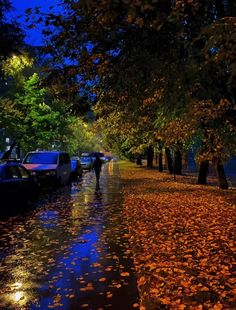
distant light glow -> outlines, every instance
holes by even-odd
[[[88,204],[90,196],[89,198],[89,196],[86,192],[84,195],[84,200],[85,204]]]
[[[20,291],[19,291],[15,293],[14,294],[14,300],[15,302],[19,302],[20,300],[24,298],[24,292]]]
[[[21,282],[17,282],[15,283],[11,286],[15,289],[20,289],[22,287],[22,283]]]
[[[109,161],[108,171],[109,175],[113,175],[114,173],[114,165],[112,160],[110,163]]]

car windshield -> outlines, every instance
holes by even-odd
[[[31,153],[29,154],[28,154],[24,161],[25,164],[57,164],[58,155],[55,153]]]
[[[81,158],[81,162],[86,163],[87,163],[91,162],[91,158],[87,157],[83,157],[85,158]]]
[[[83,157],[79,160],[83,163],[91,163],[91,158],[89,157]]]

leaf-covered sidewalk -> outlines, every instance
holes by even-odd
[[[216,310],[223,309],[236,309],[236,247],[235,243],[236,223],[236,190],[223,191],[214,186],[204,186],[196,185],[196,178],[189,176],[178,176],[175,182],[172,176],[166,173],[160,173],[156,170],[149,170],[144,167],[139,167],[133,164],[121,162],[120,171],[123,183],[124,201],[124,210],[129,227],[130,240],[132,245],[140,295],[140,309],[212,309]]]

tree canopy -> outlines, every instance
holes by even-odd
[[[153,147],[159,143],[176,151],[189,148],[193,143],[198,147],[198,160],[209,160],[219,164],[235,152],[235,55],[235,2],[231,0],[166,1],[162,0],[107,0],[103,1],[87,0],[76,1],[62,0],[63,12],[40,15],[40,22],[44,19],[45,25],[44,33],[47,43],[44,50],[49,60],[44,68],[44,88],[50,86],[50,91],[57,100],[63,101],[74,116],[93,107],[99,121],[99,126],[106,135],[106,140],[110,147],[118,147],[126,153],[139,155],[147,148]]]
[[[12,9],[11,2],[8,0],[0,0],[0,43],[1,41],[0,50],[0,58],[9,56],[11,52],[17,52],[18,48],[22,46],[24,37],[23,31],[21,30],[20,25],[16,22],[18,21],[9,21],[6,16],[6,13],[10,11]]]
[[[0,0],[0,43],[1,41],[0,48],[0,95],[5,89],[5,78],[2,69],[2,64],[6,59],[14,54],[19,54],[21,49],[24,44],[23,40],[24,38],[24,34],[17,21],[13,20],[9,21],[7,18],[7,14],[12,8],[10,0]]]
[[[225,135],[230,137],[233,130],[233,118],[231,113],[234,109],[235,91],[233,84],[235,73],[234,37],[235,33],[235,5],[233,1],[208,0],[204,1],[144,1],[109,0],[100,2],[94,1],[64,1],[65,14],[50,14],[46,20],[46,25],[54,26],[52,30],[44,31],[48,38],[47,52],[51,54],[55,63],[61,63],[60,69],[51,68],[51,76],[58,76],[67,82],[70,90],[77,92],[85,86],[96,95],[96,111],[103,121],[104,128],[114,136],[119,132],[121,139],[133,149],[143,149],[142,145],[152,144],[161,137],[166,144],[188,143],[188,139],[195,139],[196,135],[205,141],[199,151],[202,157],[212,159],[212,149],[224,148],[229,155],[232,143],[225,149],[226,145],[219,147],[219,140],[226,141]],[[220,110],[217,120],[211,114],[211,110]],[[199,110],[204,114],[204,135],[202,131],[202,123]],[[187,118],[194,120],[186,126],[181,126]],[[209,133],[214,130],[215,138]],[[170,135],[174,128],[176,135]],[[224,126],[228,121],[230,128]],[[224,121],[219,121],[224,114]]]

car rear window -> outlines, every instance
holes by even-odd
[[[87,157],[83,158],[81,158],[81,162],[87,162],[87,163],[91,162],[91,158]]]
[[[54,153],[31,153],[29,154],[28,154],[24,161],[25,164],[57,164],[58,154]]]

